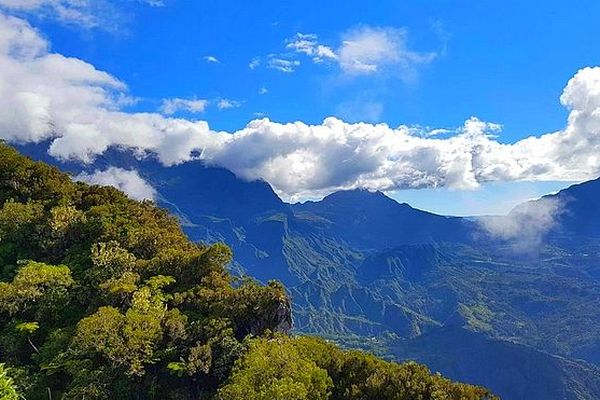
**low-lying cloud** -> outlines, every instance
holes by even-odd
[[[115,77],[82,60],[50,52],[47,40],[26,21],[0,13],[0,138],[19,143],[51,141],[48,152],[58,159],[75,159],[88,164],[111,147],[129,150],[139,157],[154,156],[166,167],[198,158],[210,164],[227,168],[245,179],[266,179],[285,200],[319,197],[339,189],[362,188],[384,190],[431,187],[474,188],[487,181],[542,180],[560,180],[577,181],[597,177],[600,173],[600,67],[581,69],[568,83],[560,99],[570,112],[565,129],[524,139],[512,144],[500,143],[496,138],[502,127],[471,117],[448,138],[415,133],[415,128],[407,126],[390,127],[385,124],[348,123],[336,118],[326,118],[321,124],[311,125],[302,122],[280,123],[264,119],[253,120],[236,132],[216,132],[204,121],[170,117],[156,113],[125,112],[124,106],[131,98],[125,84]]]
[[[537,249],[544,238],[559,222],[560,216],[564,213],[565,207],[564,201],[558,197],[542,197],[541,199],[524,203],[518,206],[505,216],[493,217],[481,217],[477,219],[480,226],[490,237],[513,242],[516,246],[515,248],[525,251]]]
[[[138,200],[155,200],[156,190],[134,170],[128,170],[114,167],[110,167],[104,171],[97,170],[92,173],[82,173],[73,178],[74,180],[94,184],[114,187],[122,191],[132,198]]]

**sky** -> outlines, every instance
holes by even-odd
[[[74,0],[0,0],[0,138],[17,143],[48,142],[51,156],[93,164],[94,158],[113,146],[128,149],[140,157],[156,157],[165,167],[198,158],[229,169],[244,179],[266,179],[287,202],[319,198],[333,191],[360,187],[383,191],[414,206],[445,214],[464,215],[506,213],[514,204],[600,175],[600,93],[599,1],[581,0],[575,5],[562,1],[531,2],[458,0],[347,2],[308,1]],[[135,172],[115,168],[85,177],[107,183],[107,177],[140,178]]]

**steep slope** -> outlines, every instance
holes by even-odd
[[[427,364],[430,368],[454,379],[461,379],[488,386],[503,399],[587,400],[600,398],[600,369],[584,362],[570,360],[538,351],[533,348],[509,342],[491,339],[458,327],[448,327],[435,330],[412,340],[397,342],[392,346],[392,351],[398,358],[414,360]]]
[[[361,282],[388,302],[406,307],[443,325],[448,323],[460,316],[465,326],[490,336],[518,341],[552,353],[582,357],[594,363],[593,355],[599,339],[598,326],[600,319],[600,283],[591,277],[590,268],[577,262],[571,255],[558,247],[546,246],[535,260],[509,259],[503,249],[498,253],[462,245],[446,245],[435,247],[424,252],[418,248],[399,248],[377,256],[365,266],[370,265],[369,280]]]
[[[309,202],[293,205],[294,212],[299,215],[307,213],[318,216],[330,222],[327,228],[327,232],[332,235],[338,235],[342,237],[354,246],[361,249],[383,249],[404,244],[426,243],[444,241],[460,241],[469,239],[469,221],[461,218],[441,216],[415,209],[405,203],[400,204],[379,192],[370,192],[366,190],[352,190],[333,193],[318,202]]]
[[[289,206],[281,201],[267,183],[259,181],[247,182],[237,178],[229,170],[206,167],[199,162],[192,162],[165,169],[160,167],[151,175],[151,181],[159,193],[158,202],[180,217],[185,231],[192,239],[213,242],[221,241],[230,244],[236,255],[236,261],[251,274],[261,280],[278,279],[289,282],[293,277],[286,273],[284,266],[282,238],[285,234],[287,220],[291,214]],[[146,171],[148,166],[142,166]]]
[[[552,234],[556,236],[574,235],[582,237],[600,238],[600,208],[597,201],[600,197],[600,177],[599,179],[588,181],[574,185],[562,190],[555,194],[545,196],[538,200],[524,204],[516,208],[513,212],[517,212],[521,209],[528,207],[539,207],[543,204],[549,202],[554,205],[554,213],[553,217],[556,223],[553,227]]]
[[[240,358],[247,335],[272,337],[272,332],[288,332],[292,326],[289,301],[282,286],[274,283],[264,286],[248,281],[235,285],[226,269],[232,253],[225,245],[199,245],[191,242],[181,230],[176,219],[149,202],[134,201],[112,187],[94,186],[73,182],[68,175],[43,163],[33,162],[0,142],[0,359],[18,372],[15,381],[24,398],[100,399],[169,398],[175,392],[179,399],[213,398],[231,373],[235,359]]]

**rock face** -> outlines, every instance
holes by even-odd
[[[286,333],[286,334],[290,333],[293,327],[292,311],[291,307],[291,303],[286,301],[287,302],[280,302],[273,314],[272,321],[274,321],[275,331],[278,332]]]
[[[247,326],[242,331],[246,334],[257,335],[262,332],[268,327],[273,331],[287,334],[291,332],[293,325],[291,306],[288,302],[280,302],[277,307],[269,311],[268,315],[264,315],[259,318],[253,319],[249,321]]]

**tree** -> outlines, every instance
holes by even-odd
[[[47,313],[54,313],[58,307],[63,307],[69,295],[69,290],[74,284],[69,268],[63,265],[55,266],[37,262],[28,262],[18,270],[12,282],[0,282],[0,313],[4,313],[10,316],[25,315],[33,315],[35,320],[53,317]]]
[[[272,338],[253,339],[248,342],[248,350],[236,363],[230,379],[226,385],[219,390],[219,400],[251,399],[256,400],[323,400],[329,398],[333,383],[325,370],[319,367],[312,361],[303,357],[297,350],[290,340],[281,336],[276,336]]]

